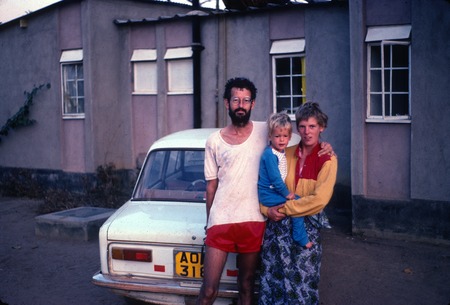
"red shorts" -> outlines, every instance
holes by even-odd
[[[245,222],[241,223],[216,225],[208,229],[205,244],[208,246],[216,248],[226,252],[247,253],[259,252],[263,239],[265,228],[265,222]]]

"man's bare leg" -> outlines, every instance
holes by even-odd
[[[254,287],[255,283],[256,269],[258,266],[260,257],[258,252],[254,252],[252,253],[243,253],[239,254],[238,263],[239,272],[238,279],[238,286],[239,290],[238,305],[253,305]]]
[[[212,305],[217,297],[220,280],[221,275],[227,258],[228,253],[224,251],[212,247],[206,246],[203,283],[200,292],[199,296],[196,303],[198,305]]]

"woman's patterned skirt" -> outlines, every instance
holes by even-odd
[[[319,304],[319,295],[318,286],[320,278],[320,271],[322,251],[322,247],[320,237],[320,229],[315,226],[308,217],[305,217],[305,226],[309,239],[314,245],[310,248],[303,247],[292,239],[292,231],[291,218],[287,217],[282,220],[277,222],[268,220],[261,252],[261,266],[259,300],[259,305],[308,305]]]

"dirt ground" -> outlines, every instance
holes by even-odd
[[[322,305],[376,305],[380,304],[397,305],[450,305],[450,247],[400,241],[385,240],[372,238],[358,238],[350,235],[350,219],[348,214],[340,212],[329,215],[334,228],[323,232],[323,256],[320,292]],[[115,295],[106,289],[97,287],[90,283],[91,277],[100,267],[97,241],[88,242],[52,239],[34,236],[34,219],[38,202],[24,199],[0,198],[0,305],[46,305],[127,304],[123,298]]]
[[[7,198],[0,198],[0,304],[17,305],[57,305],[112,304],[122,305],[126,303],[122,297],[118,297],[107,290],[94,286],[90,281],[91,277],[99,268],[99,256],[98,245],[96,241],[89,242],[65,240],[58,240],[34,236],[34,219],[39,202],[30,200]]]

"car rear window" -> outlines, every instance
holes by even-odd
[[[133,200],[153,200],[176,201],[186,201],[205,202],[206,182],[204,176],[204,150],[181,150],[160,150],[152,151],[148,157],[143,167],[133,196]]]

